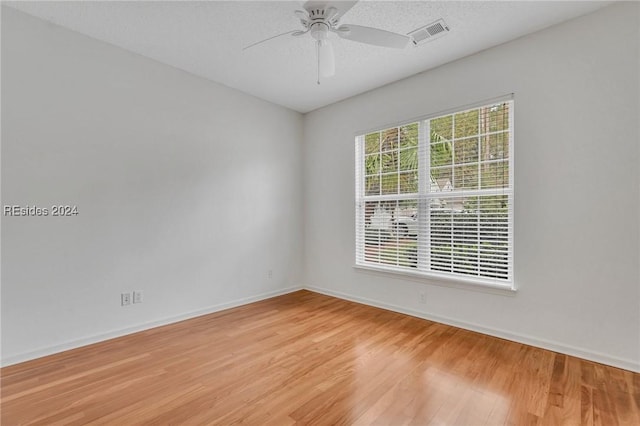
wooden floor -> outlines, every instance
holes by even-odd
[[[560,354],[305,291],[295,293],[131,335],[2,369],[2,425],[35,424],[49,425],[72,424],[229,425],[239,423],[258,425],[318,424],[397,425],[556,425],[640,425],[640,375]]]

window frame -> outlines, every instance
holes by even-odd
[[[514,94],[503,96],[445,110],[382,126],[370,130],[356,132],[355,139],[356,148],[355,153],[355,220],[355,260],[354,267],[362,270],[402,276],[441,285],[457,287],[486,288],[490,290],[506,290],[510,292],[516,290],[514,261],[515,247],[514,235],[515,231],[514,209],[515,205],[514,160],[514,110]],[[431,144],[430,130],[431,120],[448,115],[453,115],[501,103],[509,103],[508,124],[508,155],[505,159],[508,165],[508,185],[503,188],[496,188],[494,193],[507,196],[507,279],[484,277],[452,272],[441,272],[432,270],[429,257],[433,251],[430,238],[431,228],[428,217],[432,212],[430,202],[433,197],[432,192],[426,189],[430,183],[432,169],[430,160]],[[367,261],[364,254],[366,229],[365,224],[365,210],[368,196],[364,193],[365,174],[364,165],[365,156],[364,139],[366,135],[408,125],[418,122],[418,176],[419,184],[417,193],[407,194],[399,193],[382,197],[394,201],[417,197],[417,225],[420,230],[416,236],[418,254],[415,268]],[[491,193],[478,186],[476,190],[461,189],[459,197],[474,196],[480,197]],[[483,134],[479,130],[477,136],[479,145]],[[477,163],[480,168],[484,162],[478,158]],[[456,167],[453,160],[450,168]],[[457,140],[453,134],[451,141]]]

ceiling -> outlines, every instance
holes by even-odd
[[[419,46],[398,50],[367,45],[333,37],[337,74],[316,84],[316,67],[315,46],[311,37],[282,37],[244,51],[243,47],[273,35],[300,28],[300,24],[293,11],[301,8],[303,2],[291,1],[165,1],[67,2],[48,1],[44,2],[2,2],[13,8],[164,63],[300,112],[304,113],[429,69],[606,6],[610,2],[556,1],[360,1],[342,17],[341,22],[375,27],[404,34],[443,17],[451,30],[447,35]]]

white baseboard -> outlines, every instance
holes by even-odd
[[[632,360],[624,359],[601,353],[568,345],[498,329],[486,327],[449,318],[417,311],[375,300],[313,286],[295,286],[269,292],[216,305],[203,309],[159,320],[144,323],[133,326],[72,341],[12,356],[2,359],[0,366],[7,366],[76,348],[145,330],[232,308],[304,289],[319,293],[400,313],[437,322],[472,331],[569,355],[604,364],[640,373],[640,363]]]
[[[11,356],[1,359],[0,366],[3,367],[11,365],[69,350],[134,333],[169,324],[228,309],[300,290],[304,288],[299,286],[295,286],[264,293],[215,305],[207,308],[190,312],[121,329],[82,338],[57,345],[42,348],[32,351]]]
[[[304,286],[305,289],[330,296],[392,311],[432,321],[504,339],[533,346],[615,367],[640,373],[640,362],[616,357],[609,355],[552,341],[493,328],[486,327],[441,316],[425,313],[383,302],[314,286]]]

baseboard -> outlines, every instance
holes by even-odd
[[[640,362],[624,359],[601,353],[556,342],[494,328],[490,328],[437,315],[434,315],[379,301],[332,290],[311,286],[303,286],[307,290],[330,296],[388,310],[428,320],[512,341],[537,347],[615,367],[640,373]]]
[[[264,293],[257,295],[219,304],[206,308],[158,320],[148,322],[129,327],[75,340],[52,346],[41,348],[37,350],[6,357],[1,360],[0,366],[4,367],[69,350],[115,338],[161,326],[170,324],[208,314],[244,305],[297,291],[304,288],[299,286],[295,286]]]
[[[4,367],[72,349],[165,325],[232,308],[304,289],[323,294],[420,318],[525,344],[632,371],[640,373],[640,363],[556,342],[494,328],[490,328],[445,317],[426,313],[371,299],[313,286],[295,286],[269,292],[216,305],[207,308],[137,325],[68,342],[12,356],[2,359],[0,366]]]

